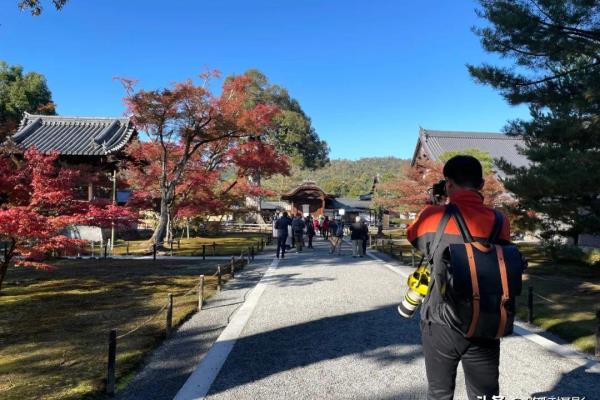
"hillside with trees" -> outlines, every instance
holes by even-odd
[[[286,192],[307,180],[315,181],[324,191],[342,197],[356,197],[362,194],[368,193],[371,189],[375,175],[379,175],[380,182],[384,183],[398,178],[402,174],[403,166],[409,164],[408,160],[392,157],[373,157],[371,158],[362,158],[357,160],[339,159],[332,160],[324,167],[316,170],[302,169],[296,166],[291,167],[290,176],[275,176],[262,182],[265,189],[269,189],[278,194]]]

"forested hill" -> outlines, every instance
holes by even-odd
[[[364,158],[356,160],[337,159],[330,162],[326,167],[315,170],[303,170],[293,166],[290,177],[277,176],[263,181],[263,186],[274,191],[279,195],[297,186],[307,180],[315,181],[327,194],[334,194],[343,197],[355,197],[370,192],[374,177],[379,173],[380,181],[384,182],[401,175],[403,166],[408,164],[410,160],[405,160],[393,157],[378,157],[374,158]]]

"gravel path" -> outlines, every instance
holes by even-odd
[[[318,240],[314,252],[309,250],[282,260],[272,275],[263,280],[267,286],[241,335],[211,388],[208,398],[212,400],[239,399],[323,399],[327,398],[362,399],[424,399],[427,391],[417,318],[406,320],[399,317],[395,309],[404,291],[404,279],[381,262],[368,258],[351,258],[348,244],[342,257],[327,255],[326,244]],[[560,357],[521,336],[514,336],[503,340],[501,358],[501,393],[508,399],[526,399],[533,396],[586,396],[587,400],[600,398],[600,374],[585,372],[586,368],[571,360]],[[460,367],[455,398],[466,399],[464,380]],[[399,268],[410,273],[410,267]]]
[[[117,394],[116,398],[120,400],[139,400],[143,399],[162,400],[171,400],[206,353],[210,348],[227,324],[231,315],[240,307],[249,291],[255,286],[269,266],[272,257],[267,261],[256,261],[245,267],[243,271],[236,273],[236,278],[226,283],[222,292],[207,300],[201,312],[196,314],[179,328],[172,338],[166,341],[149,357],[144,366],[127,388]]]

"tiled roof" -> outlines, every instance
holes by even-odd
[[[523,139],[519,137],[510,136],[499,133],[463,132],[443,131],[438,131],[421,129],[419,133],[419,142],[413,158],[413,164],[418,154],[419,146],[423,146],[423,150],[428,157],[433,160],[439,160],[440,155],[447,151],[458,151],[475,148],[488,153],[495,159],[503,158],[512,164],[519,167],[529,165],[529,160],[523,155],[518,152],[518,148],[525,146]]]
[[[284,200],[288,200],[293,197],[297,195],[300,191],[313,192],[319,192],[323,193],[327,197],[328,195],[313,181],[305,181],[300,185],[287,193],[282,194],[281,199]]]
[[[131,139],[136,132],[129,118],[67,117],[59,116],[34,115],[26,113],[17,132],[10,138],[13,142],[26,148],[35,145],[38,150],[45,152],[56,150],[62,155],[86,155],[97,156],[111,154],[123,148]]]
[[[357,212],[370,209],[372,205],[372,201],[368,200],[360,200],[353,198],[336,198],[334,199],[328,199],[326,206],[327,208],[336,209],[340,209],[342,208],[349,212]]]
[[[288,203],[280,201],[269,201],[261,200],[261,209],[264,210],[286,210],[288,207]]]

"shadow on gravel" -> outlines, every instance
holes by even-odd
[[[551,390],[532,394],[531,397],[545,398],[549,399],[554,398],[558,399],[563,397],[573,399],[579,396],[580,399],[592,400],[593,399],[600,399],[600,374],[594,373],[586,372],[587,367],[583,366],[574,369],[568,373],[562,375],[561,379],[557,382]]]
[[[218,393],[234,387],[260,380],[277,373],[329,360],[352,355],[374,359],[383,365],[391,363],[408,363],[422,356],[418,319],[404,320],[398,316],[395,305],[382,308],[339,316],[326,318],[298,325],[286,327],[239,339],[236,343],[221,371],[211,388],[210,393]],[[388,346],[408,345],[407,351],[400,353],[392,351]]]

